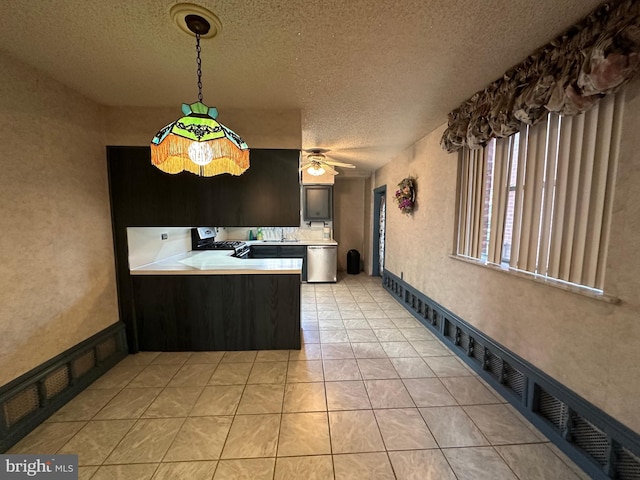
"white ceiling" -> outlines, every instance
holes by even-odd
[[[202,42],[204,102],[219,109],[224,124],[224,108],[299,109],[302,117],[303,149],[326,148],[334,159],[355,163],[361,172],[378,168],[398,153],[446,121],[446,113],[587,14],[600,0],[243,0],[195,0],[222,19],[222,34]],[[101,104],[112,106],[175,106],[196,100],[195,41],[175,26],[168,12],[176,0],[1,0],[0,50],[44,71],[52,77]]]

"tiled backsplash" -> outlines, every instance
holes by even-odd
[[[281,240],[283,237],[289,240],[322,240],[324,225],[320,221],[317,225],[313,224],[307,227],[260,227],[263,235],[263,240]],[[251,230],[255,238],[259,227],[219,227],[218,232],[217,240],[248,240],[250,235]],[[333,238],[332,231],[329,237]],[[331,223],[327,224],[331,229]]]
[[[130,268],[135,268],[150,263],[156,262],[178,254],[189,252],[191,248],[191,227],[128,227],[127,230]],[[288,240],[323,240],[323,233],[324,225],[321,221],[304,227],[261,227],[264,240],[280,241],[283,237]],[[249,240],[249,231],[253,232],[254,238],[257,233],[258,227],[212,227],[217,229],[216,241],[231,240]],[[331,229],[329,238],[333,239],[333,233]],[[166,239],[162,239],[164,234],[168,235]],[[328,221],[328,227],[333,226]]]

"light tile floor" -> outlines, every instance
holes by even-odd
[[[312,479],[533,480],[589,478],[418,322],[381,287],[379,277],[343,276],[337,284],[303,284],[301,310],[304,344],[300,351],[139,353],[126,358],[12,448],[9,453],[78,453],[81,479],[129,479],[133,480]]]

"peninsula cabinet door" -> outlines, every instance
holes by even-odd
[[[143,351],[182,351],[223,350],[225,333],[223,327],[224,310],[222,297],[225,293],[224,284],[216,286],[221,289],[216,293],[212,292],[211,280],[203,276],[178,276],[163,275],[159,276],[132,276],[134,294],[135,314],[139,347]]]
[[[196,351],[219,350],[292,349],[300,348],[300,275],[141,275],[132,277],[137,332],[140,351]]]

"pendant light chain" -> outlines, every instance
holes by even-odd
[[[201,79],[202,73],[200,52],[201,54],[200,39],[200,34],[196,33],[196,41],[197,63],[197,76],[198,80],[197,84],[198,88],[198,101],[201,102],[203,98],[202,93],[202,83]]]

